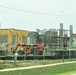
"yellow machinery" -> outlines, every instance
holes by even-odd
[[[22,43],[22,38],[23,36],[27,37],[28,35],[28,31],[24,30],[12,29],[0,29],[0,36],[5,36],[3,35],[7,36],[8,49],[8,51],[9,53],[12,46],[12,41],[13,43],[12,39],[14,39],[12,37],[13,35],[16,36],[16,41],[15,39],[16,43]],[[0,38],[0,41],[1,42],[4,42],[2,41],[1,40]]]

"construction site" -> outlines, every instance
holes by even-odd
[[[10,29],[0,29],[0,59],[14,59],[15,55],[17,58],[18,59],[30,60],[33,59],[61,59],[63,57],[67,59],[70,58],[76,58],[76,47],[75,38],[72,36],[74,35],[73,30],[73,26],[71,25],[70,24],[69,29],[64,29],[63,27],[63,23],[60,23],[60,28],[58,29],[54,29],[56,28],[52,29],[51,28],[49,29],[45,29],[39,30],[41,29],[36,29],[36,31],[30,31],[15,29],[14,28]]]

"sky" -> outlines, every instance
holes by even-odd
[[[0,27],[3,28],[13,28],[18,29],[31,31],[35,31],[37,29],[59,29],[60,27],[60,23],[63,23],[63,27],[64,29],[68,29],[68,30],[70,29],[70,25],[73,25],[73,33],[76,33],[76,28],[75,30],[76,26],[76,0],[0,0],[0,21],[1,25]]]

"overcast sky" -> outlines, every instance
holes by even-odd
[[[59,29],[60,27],[60,23],[63,23],[64,25],[64,29],[68,29],[69,31],[70,27],[68,26],[73,25],[73,32],[76,33],[76,28],[75,30],[76,26],[76,0],[0,0],[0,18],[1,28],[11,28],[20,29],[32,31],[32,30],[41,29],[47,29],[54,28]]]

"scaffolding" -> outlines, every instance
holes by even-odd
[[[45,32],[43,35],[43,41],[44,45],[49,47],[49,50],[54,50],[52,49],[57,50],[59,49],[60,50],[66,50],[70,48],[72,48],[73,40],[73,28],[71,24],[70,26],[70,30],[64,29],[63,28],[63,23],[60,23],[60,29],[51,29],[47,30],[47,28]]]

